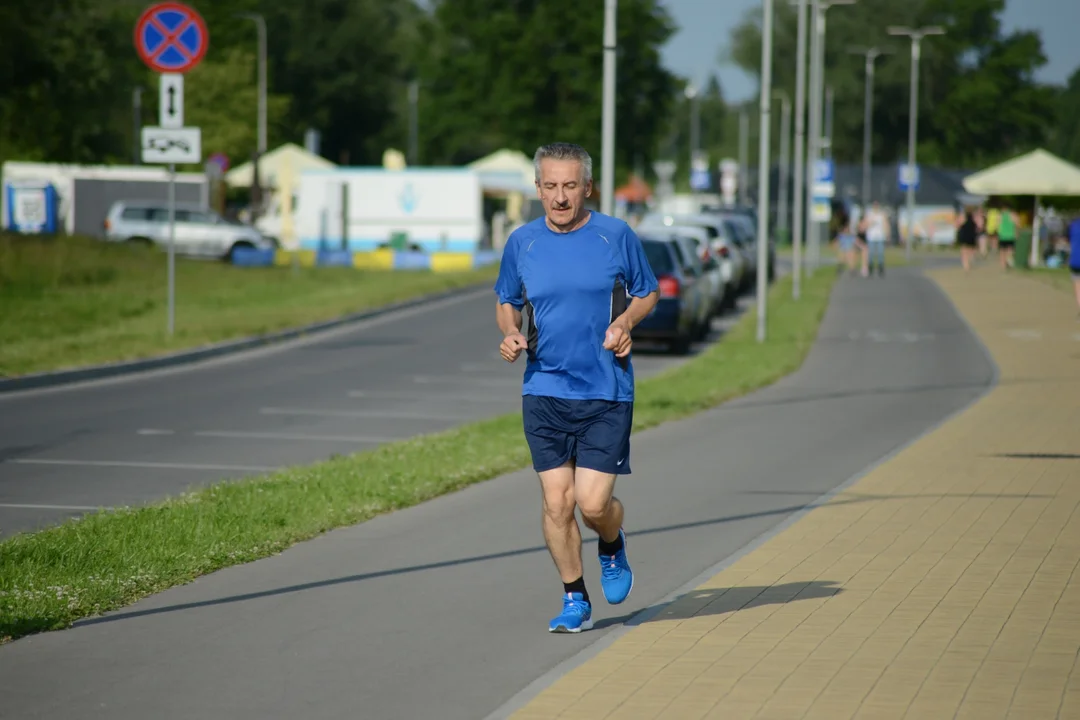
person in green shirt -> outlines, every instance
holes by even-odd
[[[1002,208],[998,230],[999,257],[1002,269],[1006,270],[1013,265],[1013,258],[1019,223],[1016,213],[1012,209]]]

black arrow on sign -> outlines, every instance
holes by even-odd
[[[168,106],[167,111],[170,117],[175,115],[175,96],[176,90],[175,86],[170,85],[167,90],[168,94]]]

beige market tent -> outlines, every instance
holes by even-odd
[[[1063,196],[1080,195],[1080,168],[1042,149],[1026,154],[968,176],[962,181],[966,192],[981,195],[1010,195]]]
[[[529,156],[519,150],[503,149],[469,163],[467,167],[478,174],[483,191],[487,194],[506,198],[506,215],[513,222],[520,222],[525,199],[535,191],[535,178],[533,162]]]
[[[285,168],[295,175],[310,169],[329,169],[337,166],[323,157],[316,155],[293,143],[286,143],[262,156],[259,165],[260,182],[263,187],[277,187],[279,174]],[[252,162],[247,162],[232,169],[225,174],[225,181],[231,187],[251,187],[254,171]]]
[[[1012,159],[968,176],[962,182],[967,192],[979,195],[1034,195],[1036,208],[1030,263],[1037,266],[1040,256],[1039,247],[1039,201],[1041,196],[1080,196],[1080,168],[1042,149],[1038,149],[1030,153]]]
[[[467,167],[477,172],[485,190],[528,193],[534,189],[534,171],[532,159],[522,152],[508,149],[502,149],[470,163]]]

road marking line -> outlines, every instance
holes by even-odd
[[[17,458],[4,461],[8,463],[43,465],[115,467],[158,469],[167,469],[225,471],[263,472],[276,470],[276,467],[260,466],[184,463],[151,462],[133,461],[106,461],[67,459]]]
[[[11,509],[32,509],[93,511],[101,509],[99,506],[64,505],[44,504],[30,504],[8,503],[0,503],[0,508]]]
[[[247,439],[289,440],[308,441],[341,442],[364,443],[378,444],[395,442],[406,438],[401,438],[366,436],[309,435],[303,434],[262,432],[224,431],[195,431],[193,435],[203,437]]]
[[[167,435],[171,435],[175,434],[175,430],[143,428],[136,431],[138,435],[148,436]]]
[[[360,418],[378,418],[416,420],[451,421],[458,421],[471,419],[467,416],[459,415],[443,415],[424,412],[391,411],[375,410],[331,410],[296,408],[265,407],[260,409],[260,413],[266,415],[293,415],[323,417]]]
[[[442,400],[458,402],[505,403],[516,399],[515,396],[505,395],[501,397],[485,397],[461,393],[457,394],[414,392],[352,390],[347,393],[348,397],[357,398],[390,399],[419,400]]]

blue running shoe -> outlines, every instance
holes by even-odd
[[[583,630],[590,630],[594,626],[591,617],[591,604],[585,601],[582,593],[566,593],[563,598],[563,610],[559,616],[551,620],[549,627],[549,632],[570,633],[577,633]]]
[[[619,532],[624,547],[613,555],[600,554],[599,559],[601,566],[601,583],[605,597],[610,604],[620,604],[626,599],[632,590],[634,579],[633,573],[628,563],[626,552],[627,542],[624,532],[621,528]]]

